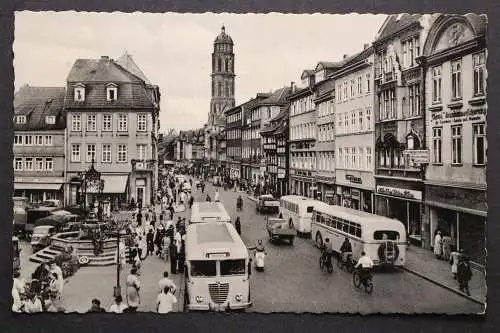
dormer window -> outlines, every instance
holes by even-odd
[[[45,123],[48,124],[55,124],[55,116],[46,116],[45,119]]]
[[[15,118],[16,124],[25,124],[26,122],[26,116],[22,115],[24,116],[16,116]]]
[[[74,90],[74,100],[77,101],[84,101],[85,99],[85,87],[83,84],[79,83],[80,84],[76,84]]]
[[[109,83],[106,85],[107,97],[107,101],[112,101],[117,100],[117,85],[113,83]]]

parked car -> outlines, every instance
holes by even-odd
[[[33,232],[33,230],[35,226],[35,221],[41,218],[46,217],[52,215],[52,211],[53,212],[59,209],[55,207],[47,207],[41,206],[41,207],[29,209],[27,211],[27,219],[24,231],[26,236],[26,239],[29,241]]]
[[[289,224],[286,220],[279,218],[267,218],[266,228],[269,236],[271,240],[284,240],[288,241],[291,246],[297,233],[293,226]]]
[[[275,198],[271,195],[267,194],[265,195],[261,195],[258,199],[257,203],[256,204],[256,211],[259,213],[268,213],[277,214],[279,211],[280,201]]]
[[[56,199],[48,199],[50,200],[46,200],[41,203],[40,206],[49,207],[62,207],[61,201]]]
[[[54,226],[43,225],[37,226],[33,229],[33,234],[31,238],[31,242],[30,242],[33,252],[37,252],[42,249],[50,245],[50,241],[52,236],[56,235],[56,229]]]

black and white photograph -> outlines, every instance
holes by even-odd
[[[14,53],[13,182],[13,210],[12,313],[113,313],[124,316],[135,311],[164,314],[210,312],[412,314],[486,314],[487,129],[487,15],[479,13],[307,14],[155,13],[20,11],[15,12]]]

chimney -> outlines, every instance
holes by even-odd
[[[345,54],[343,55],[343,59],[345,59],[349,56],[346,54]]]
[[[101,59],[104,60],[109,60],[109,56],[101,56]]]
[[[365,51],[368,47],[369,48],[370,45],[368,44],[364,44],[364,49]]]
[[[292,93],[295,93],[296,89],[296,87],[295,82],[291,81],[291,87]]]

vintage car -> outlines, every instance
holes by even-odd
[[[46,225],[42,225],[40,226],[36,226],[33,230],[33,234],[31,238],[31,242],[30,242],[33,252],[36,252],[50,245],[50,238],[56,234],[56,229],[54,226]]]
[[[271,241],[279,239],[280,240],[287,240],[292,246],[295,237],[297,233],[293,226],[289,224],[286,220],[279,218],[267,218],[266,227]]]
[[[271,195],[267,194],[265,195],[261,195],[258,199],[257,203],[256,204],[256,211],[259,213],[270,213],[277,214],[279,211],[280,201],[275,198]]]

